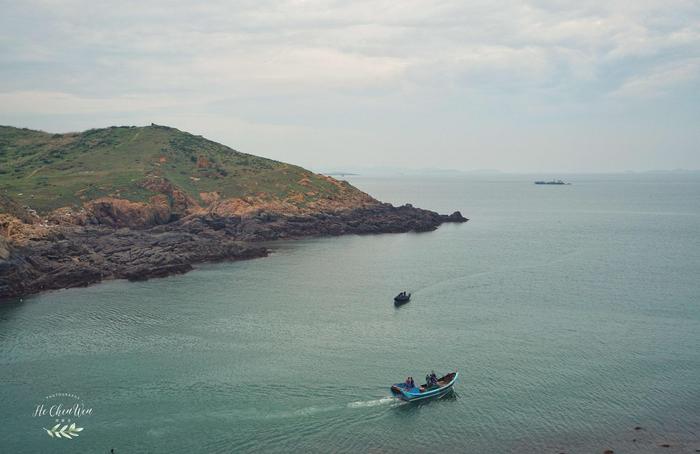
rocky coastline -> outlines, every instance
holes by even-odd
[[[77,225],[70,223],[60,223],[40,228],[25,228],[25,233],[19,237],[0,236],[0,299],[22,297],[48,290],[85,286],[111,279],[143,280],[188,272],[194,264],[227,260],[243,260],[266,256],[269,252],[268,247],[259,244],[264,241],[350,234],[370,234],[432,231],[445,222],[467,222],[459,212],[444,215],[406,205],[397,207],[382,202],[352,209],[291,215],[265,211],[239,216],[218,216],[212,213],[189,215],[170,222],[137,228],[120,227],[120,222],[109,223],[99,219]],[[30,225],[26,219],[13,218],[15,232]]]
[[[448,216],[406,205],[397,207],[381,202],[349,183],[290,164],[248,154],[178,129],[153,124],[145,127],[126,126],[94,129],[78,133],[55,134],[0,125],[0,299],[21,297],[47,290],[89,285],[108,279],[140,280],[188,272],[195,263],[249,259],[268,255],[268,241],[318,236],[431,231],[444,222],[466,222],[459,212]]]

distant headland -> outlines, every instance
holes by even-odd
[[[55,134],[0,125],[0,298],[21,296],[50,289],[88,285],[106,279],[124,278],[138,280],[189,271],[194,263],[261,257],[269,252],[259,241],[313,236],[421,231],[435,230],[442,222],[467,222],[459,212],[444,215],[406,205],[399,208],[377,200],[346,182],[296,166],[244,153],[171,127],[153,125],[145,127],[114,127],[90,130],[80,133]]]

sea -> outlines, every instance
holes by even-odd
[[[700,174],[694,173],[605,175],[480,175],[428,177],[345,177],[380,200],[448,213],[459,209],[470,222],[444,225],[434,232],[317,238],[273,243],[270,257],[247,261],[201,265],[188,274],[140,282],[112,281],[89,287],[49,292],[0,304],[0,452],[5,453],[341,453],[596,453],[697,452],[700,448]],[[433,370],[439,375],[456,370],[460,374],[453,393],[434,401],[407,404],[391,396],[390,385],[412,375],[417,381]],[[533,180],[561,176],[572,185],[533,185]],[[395,308],[392,297],[403,290],[413,293],[410,303]]]

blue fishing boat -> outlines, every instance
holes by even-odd
[[[430,398],[443,396],[451,391],[458,377],[458,372],[454,371],[438,379],[435,385],[429,386],[427,383],[420,386],[411,386],[406,383],[399,383],[392,385],[391,390],[394,395],[399,398],[406,401],[415,401]]]

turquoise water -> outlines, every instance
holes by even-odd
[[[436,179],[355,177],[351,182],[383,200],[449,212],[458,209],[472,220],[464,225],[445,225],[435,232],[305,240],[278,244],[272,257],[245,262],[205,265],[188,274],[138,283],[115,281],[87,288],[53,292],[0,306],[0,395],[3,404],[0,428],[0,453],[58,452],[174,453],[283,452],[424,452],[432,449],[477,452],[600,452],[607,447],[629,453],[633,427],[640,426],[653,435],[689,452],[699,449],[700,403],[700,177],[630,176],[570,176],[573,186],[535,186],[527,175]],[[84,430],[77,440],[55,440],[43,432],[48,422],[31,414],[46,395],[59,392],[76,394],[94,413],[78,419]],[[421,378],[431,369],[444,372],[457,368],[461,376],[453,396],[417,405],[391,399],[387,386],[410,375]],[[395,309],[391,297],[404,288],[414,293],[411,303]]]

